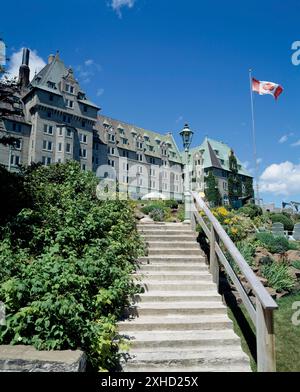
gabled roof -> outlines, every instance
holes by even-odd
[[[204,162],[203,166],[205,170],[207,168],[213,167],[229,171],[229,156],[232,149],[225,143],[208,138],[206,138],[201,145],[195,148],[191,149],[191,154],[194,155],[198,152],[201,152]],[[247,171],[245,167],[243,167],[242,163],[236,155],[237,163],[239,167],[239,174],[251,177],[253,176]]]

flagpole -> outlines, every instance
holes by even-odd
[[[254,106],[253,92],[252,87],[252,69],[249,69],[249,77],[250,87],[251,107],[252,127],[253,147],[253,151],[255,167],[256,190],[256,193],[258,205],[260,205],[259,181],[258,177],[259,175],[259,171],[257,157],[256,135],[255,128]]]

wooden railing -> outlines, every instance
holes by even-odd
[[[219,279],[220,265],[222,265],[229,276],[238,292],[247,311],[256,329],[257,355],[257,367],[260,372],[276,372],[275,343],[273,311],[279,307],[254,273],[239,251],[204,201],[197,193],[192,192],[192,210],[192,214],[195,221],[200,224],[210,243],[210,252],[209,263],[214,282],[219,286]],[[251,287],[252,291],[255,296],[255,307],[244,288],[242,283],[234,271],[221,248],[227,251]],[[203,211],[210,225],[208,226],[203,218],[198,212]]]

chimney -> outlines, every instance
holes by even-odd
[[[48,64],[51,64],[53,61],[55,57],[53,54],[50,54],[48,58]]]
[[[30,71],[29,66],[29,59],[30,53],[29,49],[25,48],[23,50],[22,64],[19,69],[19,83],[22,89],[27,87],[29,84]]]

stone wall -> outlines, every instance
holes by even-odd
[[[73,351],[69,350],[63,351],[37,351],[34,347],[21,345],[14,346],[6,345],[0,345],[0,372],[84,372],[86,368],[86,355],[80,350]]]

